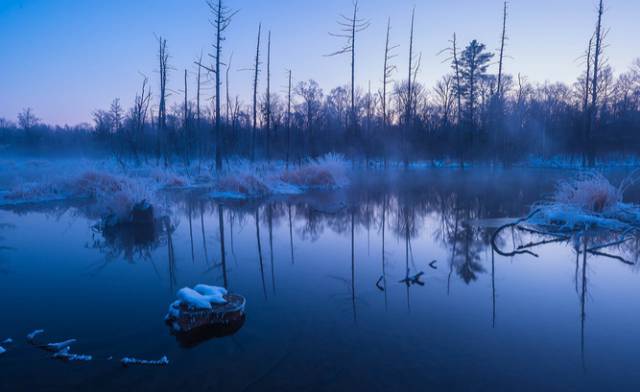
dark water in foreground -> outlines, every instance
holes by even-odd
[[[166,195],[174,210],[173,229],[154,235],[104,237],[91,229],[95,221],[84,216],[81,206],[54,205],[0,212],[0,255],[0,342],[10,336],[16,341],[0,359],[0,391],[117,391],[379,390],[640,390],[640,375],[635,368],[640,350],[640,277],[636,268],[608,258],[591,256],[584,262],[568,244],[551,244],[537,249],[541,257],[521,256],[506,258],[494,254],[489,243],[492,230],[481,223],[486,219],[521,216],[531,204],[551,191],[554,179],[571,174],[559,172],[493,173],[440,171],[392,181],[371,179],[348,190],[252,203],[202,201],[192,195]],[[186,349],[169,332],[162,319],[178,288],[203,283],[223,285],[225,281],[230,289],[248,298],[246,324],[234,335],[200,342]],[[38,327],[46,330],[42,340],[55,341],[78,338],[73,352],[95,355],[94,362],[74,364],[59,362],[25,342],[25,335]],[[121,367],[118,360],[125,355],[157,360],[166,354],[171,362],[167,367]],[[421,272],[424,285],[401,283],[409,275]],[[221,253],[221,228],[224,235],[224,259]]]

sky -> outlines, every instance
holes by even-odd
[[[182,101],[184,68],[188,70],[190,100],[195,89],[195,60],[201,52],[210,53],[214,36],[206,0],[0,0],[0,116],[14,121],[22,108],[31,107],[44,122],[61,125],[91,122],[91,112],[101,108],[106,109],[114,98],[119,98],[124,106],[130,106],[145,74],[149,77],[153,93],[158,93],[157,36],[166,37],[172,70],[169,76],[170,102]],[[272,34],[272,90],[283,95],[286,85],[286,69],[292,69],[294,82],[314,78],[326,90],[349,83],[349,58],[325,56],[341,47],[342,42],[328,33],[337,31],[338,15],[351,13],[352,0],[225,0],[229,7],[238,11],[227,31],[223,49],[223,58],[233,55],[230,77],[230,92],[248,103],[251,97],[252,75],[246,69],[252,66],[259,22]],[[373,90],[380,88],[387,17],[392,19],[391,42],[398,45],[394,80],[406,78],[411,7],[416,6],[415,51],[423,55],[419,81],[431,86],[451,69],[439,52],[448,46],[454,31],[462,45],[478,38],[488,49],[497,51],[500,37],[503,0],[360,0],[360,15],[370,21],[371,26],[356,37],[356,84],[365,90],[370,82]],[[530,81],[573,82],[584,67],[580,60],[595,24],[597,0],[509,0],[506,73],[525,75]],[[640,34],[640,1],[606,0],[605,24],[609,30],[606,53],[615,72],[625,71],[640,54],[637,38]],[[267,85],[263,72],[259,87],[262,91]],[[204,93],[211,97],[210,87]]]

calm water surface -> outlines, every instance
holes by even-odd
[[[85,214],[83,205],[49,205],[0,210],[0,341],[10,336],[16,341],[0,359],[0,391],[122,391],[135,390],[184,391],[417,390],[640,390],[640,375],[635,368],[640,351],[640,278],[637,268],[604,257],[577,258],[573,246],[552,243],[538,249],[540,256],[501,257],[491,251],[489,219],[522,216],[532,203],[551,192],[555,180],[572,173],[553,171],[506,172],[450,171],[443,170],[402,176],[394,181],[370,174],[347,190],[256,202],[214,202],[192,194],[166,194],[166,201],[173,209],[172,224],[149,233],[117,233],[107,237],[91,228],[97,221]],[[170,334],[162,319],[178,288],[199,283],[223,285],[247,297],[246,322],[234,335],[196,342],[187,348]],[[94,362],[78,364],[61,363],[25,342],[25,335],[38,327],[47,330],[41,339],[54,342],[77,337],[73,351],[95,355]],[[166,354],[172,362],[166,367],[120,367],[118,360],[124,356],[157,359]],[[420,284],[407,285],[401,280],[424,271]]]

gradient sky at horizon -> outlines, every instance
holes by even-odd
[[[130,106],[145,74],[149,77],[154,94],[158,91],[157,34],[167,39],[173,70],[170,76],[171,102],[181,100],[184,68],[189,69],[189,95],[195,91],[195,59],[202,51],[209,52],[214,37],[205,0],[0,0],[0,116],[14,121],[21,108],[31,107],[44,122],[63,125],[91,121],[91,113],[98,108],[107,108],[115,97],[120,98],[124,106]],[[349,81],[348,57],[325,57],[340,46],[341,42],[327,33],[336,30],[337,16],[350,13],[352,0],[227,0],[228,6],[239,11],[228,30],[224,50],[225,59],[232,53],[231,92],[249,103],[251,87],[251,73],[243,70],[252,66],[258,23],[262,22],[265,31],[272,30],[272,90],[282,94],[286,81],[286,69],[293,69],[294,81],[316,79],[325,91]],[[399,44],[395,79],[404,79],[407,65],[409,25],[411,8],[416,5],[415,48],[423,54],[419,81],[431,86],[450,69],[438,52],[446,47],[454,31],[462,44],[478,38],[492,50],[498,49],[503,0],[360,0],[361,15],[371,21],[371,27],[359,36],[357,44],[357,85],[366,90],[369,80],[374,91],[380,86],[386,21],[390,16],[392,24],[392,43]],[[596,13],[596,0],[510,0],[509,9],[506,73],[526,75],[530,81],[573,82],[583,68],[579,59],[594,28]],[[606,56],[616,72],[625,71],[640,53],[636,37],[640,36],[640,1],[607,0],[606,25],[608,29]],[[265,88],[264,72],[259,87]]]

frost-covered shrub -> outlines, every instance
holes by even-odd
[[[254,175],[249,173],[239,173],[234,175],[227,175],[219,180],[216,186],[216,191],[220,193],[234,195],[240,195],[246,197],[261,197],[270,194],[270,188],[260,179]]]
[[[189,183],[188,179],[172,171],[166,170],[155,169],[151,171],[150,176],[154,181],[164,187],[171,188],[178,188],[187,186]]]
[[[75,179],[69,180],[65,185],[67,185],[72,194],[81,197],[95,197],[99,194],[108,193],[114,193],[122,191],[125,186],[126,181],[121,178],[105,172],[91,171],[87,171]]]
[[[127,177],[115,175],[107,172],[89,170],[71,178],[52,180],[36,183],[25,184],[17,187],[4,195],[4,199],[16,202],[37,202],[72,199],[85,199],[95,201],[88,209],[90,215],[109,219],[110,222],[121,223],[130,219],[134,206],[144,202],[149,203],[152,207],[155,214],[159,214],[159,209],[153,206],[155,199],[153,191],[146,182],[140,179],[134,180]]]
[[[553,198],[554,202],[575,207],[587,212],[594,212],[599,213],[616,205],[617,203],[622,202],[622,195],[620,190],[612,185],[601,173],[585,173],[573,179],[569,180],[560,181],[557,186]]]
[[[341,156],[334,154],[328,154],[318,159],[310,161],[298,168],[286,171],[282,174],[280,178],[283,182],[307,188],[330,188],[343,186],[347,184],[346,168],[346,164],[344,160]]]
[[[602,174],[591,172],[581,174],[573,179],[560,181],[557,185],[556,190],[549,201],[541,202],[534,205],[532,215],[527,219],[527,223],[544,227],[554,231],[577,231],[598,229],[615,232],[640,227],[640,206],[623,202],[623,195],[626,189],[635,183],[634,175],[629,176],[619,187],[613,186]]]

